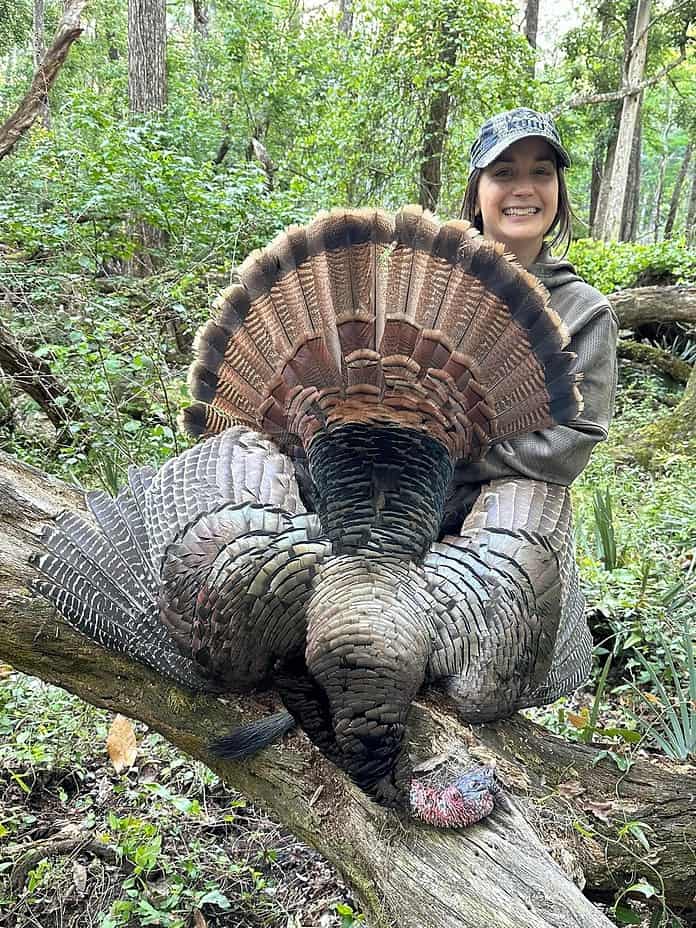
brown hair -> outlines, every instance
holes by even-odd
[[[545,237],[554,233],[548,244],[552,249],[558,246],[562,248],[562,258],[566,255],[571,242],[572,234],[572,212],[563,167],[556,162],[556,168],[558,180],[558,206],[555,218]],[[469,222],[483,233],[483,227],[481,214],[476,214],[476,205],[479,182],[483,169],[477,168],[471,172],[464,195],[460,214],[460,218]]]

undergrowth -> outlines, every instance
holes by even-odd
[[[5,669],[0,689],[0,923],[5,928],[34,925],[43,928],[120,928],[152,925],[179,928],[193,924],[217,928],[298,928],[302,925],[350,926],[355,904],[325,861],[251,807],[241,796],[226,788],[208,768],[177,753],[161,737],[137,724],[138,754],[135,766],[119,776],[110,765],[104,748],[111,716],[54,687]],[[85,832],[84,846],[61,852],[48,850],[31,865],[23,886],[12,885],[13,869],[35,842],[62,835],[71,824]],[[95,852],[93,843],[116,850],[116,857]]]

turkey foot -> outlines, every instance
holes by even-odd
[[[414,779],[411,784],[410,795],[411,812],[417,818],[433,826],[443,828],[465,828],[481,820],[491,814],[497,800],[500,804],[503,798],[502,788],[495,778],[494,768],[479,765],[465,772],[444,788],[428,785],[422,780]]]

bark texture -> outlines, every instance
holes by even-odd
[[[639,364],[646,365],[667,375],[677,382],[686,384],[692,372],[692,365],[682,360],[671,353],[655,346],[626,339],[621,339],[617,346],[617,353],[619,357]]]
[[[646,324],[664,322],[696,322],[696,286],[650,286],[619,291],[609,295],[608,299],[617,316],[621,327],[632,329]]]
[[[154,115],[163,111],[167,103],[166,52],[166,0],[128,0],[128,86],[130,111],[134,114]],[[142,220],[137,220],[131,231],[140,244],[140,248],[127,264],[126,269],[131,276],[146,277],[153,273],[161,262],[161,252],[166,243],[166,235],[164,231]],[[176,320],[172,317],[170,324],[176,326]]]
[[[621,118],[616,148],[609,185],[606,214],[600,232],[605,242],[620,239],[622,218],[626,195],[633,140],[640,109],[641,93],[631,93],[623,99]],[[630,86],[637,86],[643,78],[647,53],[647,40],[650,11],[650,0],[637,0],[633,40],[626,68],[626,83]]]
[[[167,101],[166,58],[166,0],[128,0],[128,72],[129,104],[131,112],[147,114],[164,110]]]
[[[30,129],[37,118],[41,117],[45,107],[48,92],[55,81],[73,43],[81,34],[83,30],[80,24],[80,15],[88,0],[70,0],[66,6],[52,42],[32,80],[31,86],[15,111],[0,128],[0,159],[9,154],[21,136]]]
[[[424,131],[419,183],[419,203],[425,209],[436,211],[441,189],[442,161],[447,135],[447,126],[451,101],[447,78],[456,61],[457,49],[456,37],[448,21],[444,20],[440,25],[441,35],[441,45],[439,59],[442,70],[441,87],[434,91],[429,103]]]
[[[267,710],[251,700],[193,696],[138,665],[112,655],[68,629],[45,602],[27,592],[28,556],[38,548],[37,536],[42,524],[63,509],[82,505],[74,489],[0,454],[0,593],[5,607],[0,613],[0,657],[23,671],[66,688],[95,705],[145,721],[180,748],[199,759],[325,855],[337,867],[359,895],[371,928],[606,928],[611,924],[581,893],[545,849],[546,841],[579,879],[584,869],[595,889],[607,891],[640,873],[654,877],[658,865],[672,903],[689,900],[696,890],[696,863],[690,850],[696,840],[696,772],[693,767],[637,761],[626,775],[598,756],[596,748],[565,743],[522,717],[478,728],[475,733],[455,720],[442,702],[422,701],[414,707],[409,727],[412,753],[420,760],[446,754],[449,763],[495,762],[507,791],[516,797],[481,824],[462,832],[435,831],[377,807],[318,755],[301,733],[291,735],[283,745],[239,764],[223,762],[209,754],[207,741]],[[640,820],[651,840],[651,856],[620,833],[626,820]],[[572,825],[582,822],[584,838]]]
[[[524,26],[525,32],[525,36],[531,48],[536,51],[539,16],[539,0],[527,0],[525,12],[525,21]],[[533,79],[535,75],[535,60],[533,59],[529,67],[530,75]]]
[[[696,450],[696,367],[692,371],[679,404],[667,415],[639,430],[631,442],[622,449],[621,458],[633,459],[645,467],[650,467],[659,452],[667,452],[680,446]]]

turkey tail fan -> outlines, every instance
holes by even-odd
[[[145,512],[145,495],[154,473],[150,468],[130,468],[129,485],[114,499],[101,492],[87,494],[88,505],[96,521],[96,526],[75,513],[65,512],[43,531],[42,542],[46,551],[31,558],[31,562],[42,576],[31,581],[30,587],[51,601],[71,626],[114,652],[127,655],[187,687],[198,690],[215,688],[200,673],[193,662],[181,654],[166,627],[159,620],[159,608],[155,592],[158,588],[149,551]]]
[[[301,444],[306,450],[317,432],[343,424],[398,425],[429,434],[447,448],[453,458],[479,458],[493,442],[575,418],[582,407],[574,355],[564,350],[569,338],[542,285],[497,244],[486,241],[464,221],[441,222],[418,207],[406,207],[394,216],[378,210],[336,210],[280,234],[265,250],[252,254],[239,268],[239,282],[224,292],[215,304],[216,318],[198,331],[195,361],[189,373],[190,390],[198,402],[183,412],[183,426],[191,435],[212,435],[238,423],[270,434],[285,450]]]

